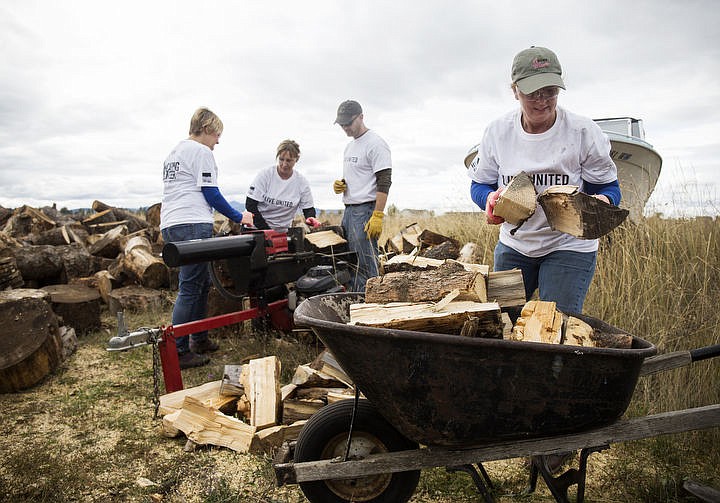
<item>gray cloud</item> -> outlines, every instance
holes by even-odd
[[[359,4],[321,0],[307,4],[280,0],[272,3],[218,2],[200,9],[190,1],[141,3],[137,0],[109,5],[83,0],[72,5],[26,2],[0,7],[0,42],[4,49],[0,78],[0,206],[35,205],[88,206],[95,198],[126,207],[150,205],[161,198],[160,165],[169,151],[185,135],[194,108],[207,105],[222,117],[226,128],[217,151],[221,189],[228,199],[244,200],[247,187],[257,171],[273,162],[276,144],[287,137],[299,141],[303,154],[298,168],[310,179],[318,207],[340,207],[340,200],[329,187],[341,170],[339,158],[348,137],[332,122],[338,102],[353,97],[363,104],[367,124],[386,138],[393,148],[394,178],[390,203],[402,208],[473,209],[462,159],[469,147],[479,141],[487,122],[516,106],[509,88],[511,59],[517,51],[532,44],[553,47],[563,63],[568,90],[561,95],[560,105],[589,117],[632,116],[644,119],[649,140],[663,156],[670,183],[679,176],[674,165],[692,166],[698,179],[706,185],[716,184],[715,168],[720,150],[720,112],[713,105],[720,93],[716,61],[720,60],[717,30],[720,14],[713,1],[576,3],[568,0],[542,6],[524,0],[511,6],[466,0],[455,2],[370,1]]]

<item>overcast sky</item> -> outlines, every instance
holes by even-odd
[[[300,142],[302,156],[296,168],[310,180],[317,208],[341,208],[341,199],[332,192],[332,181],[341,175],[341,153],[348,139],[334,121],[337,104],[350,97],[364,107],[366,125],[384,137],[391,146],[394,166],[389,205],[440,211],[473,209],[463,159],[469,148],[479,142],[487,122],[518,106],[509,88],[511,59],[519,51],[534,44],[554,49],[562,64],[567,91],[560,94],[559,105],[590,118],[629,116],[643,119],[648,138],[664,160],[656,197],[660,205],[686,194],[705,201],[705,212],[720,213],[720,7],[716,0],[564,2],[434,1],[184,1],[125,1],[121,2],[5,0],[0,6],[0,206],[88,207],[96,199],[120,207],[148,206],[161,200],[161,163],[176,143],[187,136],[190,117],[198,106],[207,106],[219,115],[226,127],[215,151],[221,192],[229,200],[244,201],[249,183],[259,170],[275,162],[275,147],[286,137]]]

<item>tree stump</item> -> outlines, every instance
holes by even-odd
[[[127,311],[136,312],[140,312],[152,310],[159,310],[163,308],[163,298],[159,291],[150,289],[134,285],[113,289],[108,295],[108,307],[110,314],[114,316],[119,312]]]
[[[91,331],[100,327],[100,307],[101,297],[98,290],[79,284],[59,284],[42,287],[42,291],[49,292],[53,311],[63,319],[63,324],[73,327],[78,335]]]
[[[29,289],[17,289],[0,292],[0,320],[4,320],[0,333],[0,393],[13,392],[28,388],[38,383],[51,372],[55,370],[62,360],[62,343],[57,318],[50,306],[48,293],[41,290]]]

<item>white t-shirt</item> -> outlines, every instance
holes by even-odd
[[[375,173],[392,167],[391,154],[390,148],[384,140],[372,130],[368,130],[360,137],[349,142],[344,151],[343,162],[343,177],[347,185],[347,189],[343,196],[343,203],[348,204],[357,204],[370,202],[376,199],[377,186]]]
[[[217,166],[211,149],[205,145],[190,139],[184,139],[173,149],[164,162],[163,173],[163,195],[161,209],[161,229],[180,224],[193,223],[213,223],[213,209],[207,202],[202,193],[202,187],[217,187]]]
[[[290,178],[286,180],[282,179],[277,172],[277,167],[273,165],[260,171],[255,178],[250,186],[247,196],[258,202],[258,209],[266,222],[271,229],[281,232],[287,231],[296,213],[300,210],[312,208],[314,204],[309,184],[304,176],[294,169]]]
[[[521,110],[514,111],[490,123],[486,130],[478,152],[478,158],[468,170],[468,175],[478,183],[489,184],[497,183],[498,187],[506,186],[514,176],[523,171],[532,178],[538,195],[552,185],[575,185],[582,189],[583,180],[596,184],[609,183],[617,179],[617,169],[610,156],[610,144],[608,138],[593,120],[569,112],[557,107],[557,119],[549,130],[540,134],[530,134],[524,131],[521,124]],[[589,253],[598,249],[598,240],[583,240],[562,232],[551,230],[542,207],[538,204],[534,215],[519,228],[513,236],[509,232],[517,226],[503,222],[500,232],[500,242],[527,256],[539,257],[557,250],[570,250]]]

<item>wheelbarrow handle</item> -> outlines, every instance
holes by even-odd
[[[645,359],[641,368],[640,376],[647,375],[688,365],[693,362],[720,356],[720,344],[717,344],[687,351],[679,351],[656,356]]]
[[[720,344],[717,344],[709,346],[690,350],[690,354],[693,362],[711,358],[715,357],[720,355]]]

